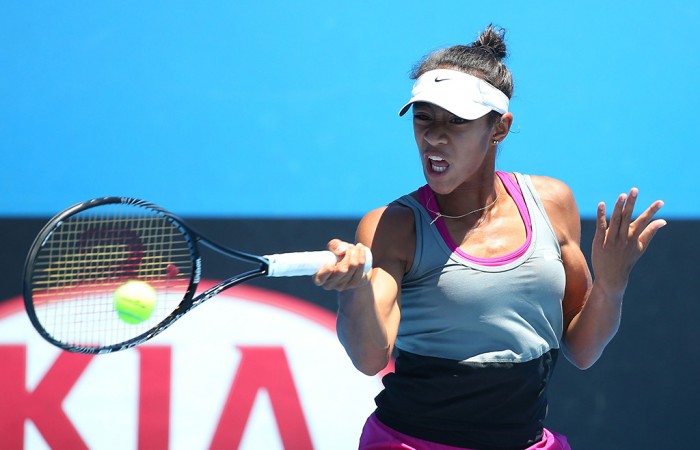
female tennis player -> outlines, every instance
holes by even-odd
[[[339,338],[356,367],[365,374],[377,374],[395,356],[395,372],[383,377],[384,389],[376,398],[376,410],[367,421],[360,439],[360,449],[570,449],[565,437],[543,428],[547,407],[546,387],[560,352],[577,367],[584,369],[594,364],[617,331],[620,323],[622,300],[630,272],[665,221],[654,217],[664,203],[657,200],[633,221],[637,188],[619,196],[607,220],[605,203],[599,204],[591,259],[594,281],[580,247],[580,217],[571,190],[562,182],[548,177],[496,171],[497,146],[507,138],[514,117],[508,109],[513,90],[512,75],[503,63],[506,53],[503,30],[488,26],[472,44],[439,50],[427,56],[415,69],[412,96],[399,115],[412,111],[414,134],[427,184],[382,208],[369,212],[358,225],[357,245],[332,239],[327,247],[342,259],[334,266],[326,266],[315,275],[316,284],[340,291],[337,324]],[[371,248],[375,266],[368,276],[363,275],[364,247]]]

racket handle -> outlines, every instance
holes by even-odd
[[[267,255],[263,256],[269,261],[268,272],[268,276],[273,277],[298,276],[313,275],[322,267],[329,264],[335,264],[338,260],[335,254],[329,251],[314,251],[310,252],[297,252]],[[367,273],[372,269],[372,255],[370,250],[366,247],[366,259],[364,272]]]

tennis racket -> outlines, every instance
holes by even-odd
[[[243,282],[259,277],[278,277],[312,275],[323,266],[337,261],[336,256],[329,251],[286,253],[258,256],[222,246],[198,234],[175,215],[153,204],[133,198],[105,197],[77,204],[61,212],[46,224],[34,241],[25,262],[23,291],[26,310],[33,326],[49,342],[67,351],[93,354],[120,351],[142,343],[156,336],[189,311],[221,292]],[[253,264],[254,268],[238,274],[195,296],[203,265],[199,250],[200,244],[237,260]],[[148,317],[126,322],[115,305],[115,291],[125,284],[136,280],[142,285],[146,283],[151,296]],[[371,254],[368,250],[364,271],[371,270]]]

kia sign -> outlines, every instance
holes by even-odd
[[[248,286],[238,286],[201,305],[148,343],[122,352],[96,356],[64,352],[43,341],[27,319],[20,297],[0,303],[0,433],[3,449],[137,449],[144,450],[175,449],[355,449],[363,423],[374,408],[373,398],[381,388],[380,376],[368,377],[355,370],[336,338],[334,315],[326,310],[289,296]],[[201,283],[204,289],[214,283]]]

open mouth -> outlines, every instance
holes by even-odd
[[[442,158],[437,156],[432,156],[431,154],[428,158],[432,172],[441,173],[447,170],[449,163]]]

